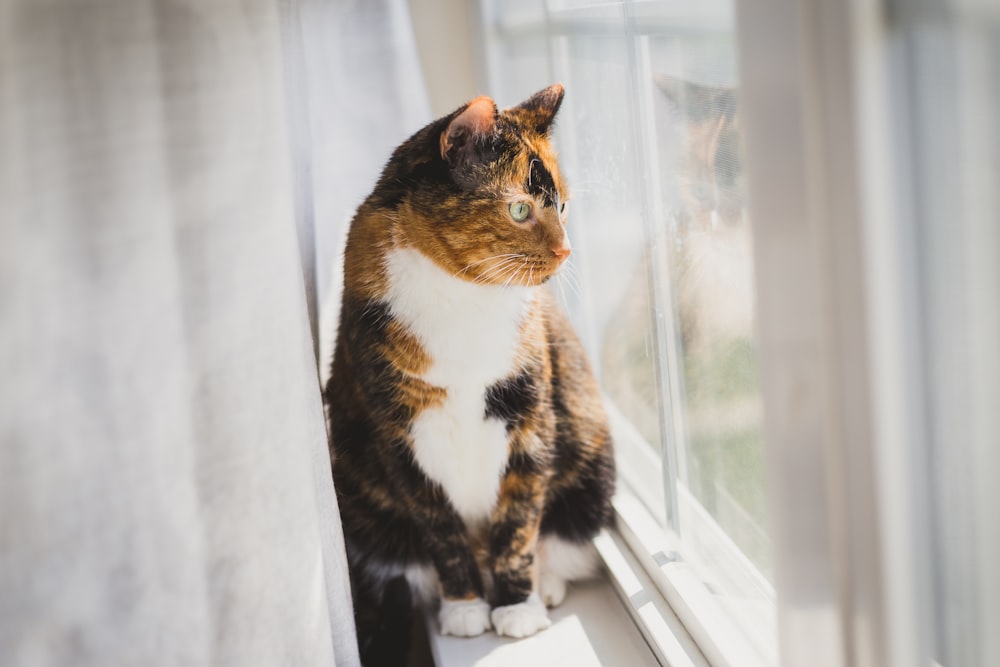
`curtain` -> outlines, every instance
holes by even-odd
[[[371,189],[394,148],[431,119],[430,105],[419,62],[406,0],[309,0],[284,3],[288,85],[293,115],[290,123],[296,159],[297,186],[296,199],[301,220],[308,221],[306,234],[313,234],[314,259],[304,257],[304,264],[315,266],[315,295],[318,302],[320,371],[326,381],[335,337],[342,282],[342,248],[350,218]]]
[[[331,478],[316,362],[317,297],[325,292],[327,268],[348,217],[364,192],[335,182],[346,171],[373,183],[374,175],[350,166],[381,164],[402,128],[426,104],[419,76],[400,85],[398,69],[376,61],[349,69],[344,52],[366,38],[387,46],[387,61],[415,63],[411,40],[392,38],[409,30],[404,4],[229,1],[0,0],[0,654],[1,665],[351,665],[357,662],[346,562]],[[364,128],[375,142],[345,128],[364,112],[347,81],[359,84],[380,111],[367,114]],[[394,105],[404,105],[408,112],[378,126]],[[381,107],[378,90],[394,92]],[[331,80],[331,67],[347,78]]]

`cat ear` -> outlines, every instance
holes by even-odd
[[[669,101],[672,109],[676,112],[695,110],[700,110],[711,104],[723,89],[703,85],[663,74],[655,74],[653,78],[657,86]]]
[[[565,91],[563,85],[556,83],[536,93],[514,109],[521,111],[536,132],[543,135],[549,132],[552,122],[562,102]]]
[[[497,112],[497,108],[493,100],[485,96],[480,96],[470,102],[454,116],[440,136],[440,152],[442,157],[453,166],[463,162],[467,163],[477,161],[480,147],[484,144],[484,140],[493,134]]]
[[[652,77],[657,86],[669,101],[673,112],[682,112],[687,115],[697,115],[709,110],[715,110],[730,113],[736,104],[736,93],[735,88],[713,86],[699,84],[663,74],[656,74]]]

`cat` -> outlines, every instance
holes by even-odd
[[[330,427],[333,473],[347,549],[362,660],[368,665],[403,661],[411,604],[436,605],[442,634],[472,637],[493,628],[499,636],[526,637],[550,626],[546,607],[560,604],[566,593],[566,581],[593,575],[597,560],[590,539],[612,523],[611,499],[615,485],[613,447],[601,395],[580,343],[546,285],[571,251],[566,229],[568,192],[549,139],[553,122],[565,92],[559,83],[502,112],[489,97],[479,97],[423,128],[397,148],[351,224],[344,258],[344,290],[331,374],[324,391]]]

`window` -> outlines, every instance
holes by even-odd
[[[500,100],[517,100],[555,79],[568,85],[557,140],[574,193],[572,223],[579,252],[563,297],[596,364],[612,414],[621,467],[620,538],[655,583],[711,664],[866,665],[1000,665],[1000,601],[998,496],[1000,415],[1000,186],[1000,9],[990,0],[858,0],[848,3],[802,0],[547,2],[481,2],[490,85]]]
[[[563,81],[568,91],[558,122],[557,146],[572,190],[571,235],[577,251],[568,276],[555,285],[595,363],[611,414],[619,456],[621,496],[619,509],[635,549],[668,573],[663,585],[687,591],[685,624],[708,639],[707,657],[745,665],[775,661],[774,593],[768,578],[772,567],[765,506],[761,399],[758,385],[752,236],[746,206],[733,4],[726,0],[699,3],[645,2],[582,2],[551,0],[543,5],[526,2],[486,2],[483,6],[492,86],[500,102],[518,100],[553,81]],[[722,623],[742,636],[716,644],[711,629]]]

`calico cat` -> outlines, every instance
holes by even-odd
[[[600,394],[579,341],[545,285],[571,251],[565,227],[568,193],[548,136],[565,91],[556,84],[503,112],[487,97],[480,97],[418,131],[394,152],[375,187],[353,218],[346,246],[342,306],[331,376],[325,390],[331,432],[333,471],[347,547],[363,662],[374,664],[401,660],[403,646],[412,602],[438,603],[441,633],[472,637],[493,628],[498,635],[528,636],[549,626],[546,608],[562,602],[567,581],[592,574],[595,564],[590,539],[611,521],[615,471],[610,434]]]

